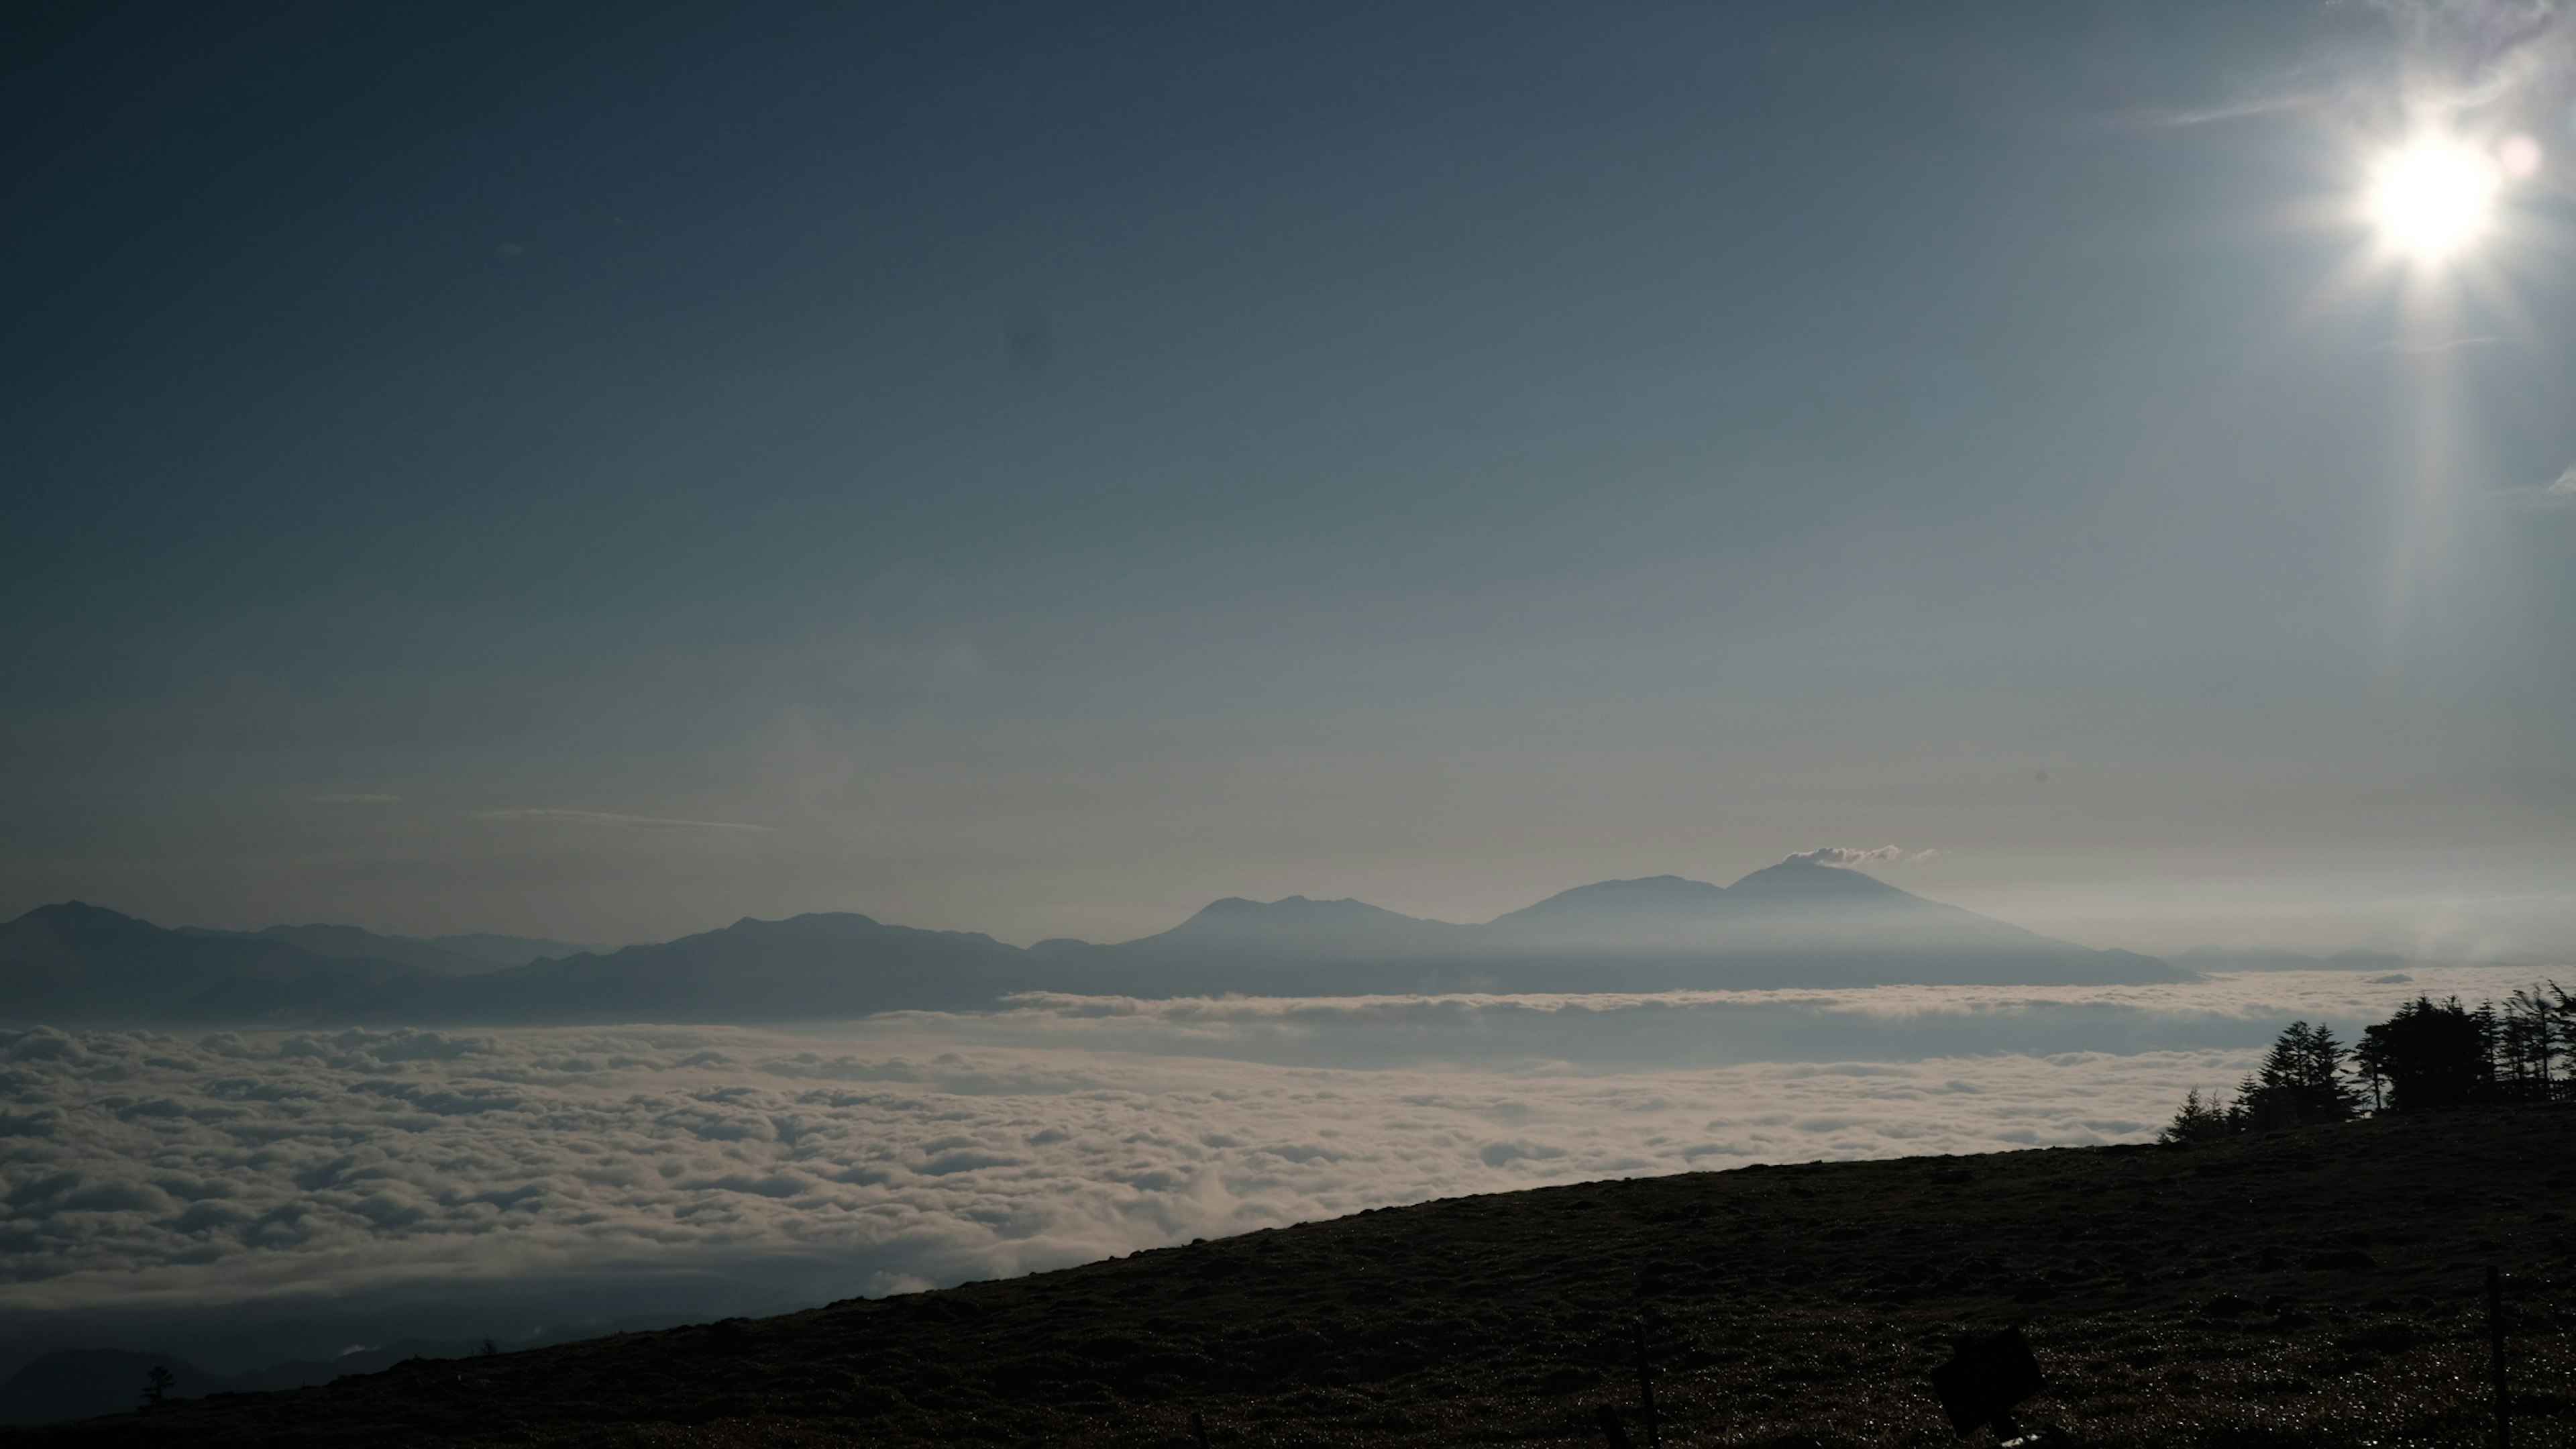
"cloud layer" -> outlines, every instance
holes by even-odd
[[[331,1034],[0,1033],[0,1257],[20,1312],[186,1304],[650,1265],[810,1260],[815,1297],[890,1291],[1079,1262],[1160,1244],[1423,1199],[1584,1179],[1821,1158],[1859,1158],[2134,1140],[2150,1135],[2186,1088],[2226,1086],[2290,1017],[2366,1020],[2420,989],[2485,994],[2509,985],[2500,974],[2462,970],[2393,983],[2306,972],[2105,991],[1927,988],[1572,998],[1465,997],[1151,1002],[1036,996],[992,1016],[892,1016],[828,1031],[634,1027],[457,1033],[355,1030]],[[1812,1060],[1776,1060],[1783,1043],[1815,1048]]]
[[[1077,1262],[1137,1248],[1414,1200],[1561,1181],[1778,1160],[2115,1140],[2144,1132],[2175,1095],[2236,1068],[2219,1053],[1746,1067],[1596,1077],[1411,1068],[1355,1071],[985,1046],[956,1050],[935,1039],[865,1044],[742,1031],[508,1033],[477,1037],[394,1031],[184,1041],[147,1035],[17,1034],[4,1045],[14,1100],[6,1177],[8,1272],[20,1305],[72,1307],[125,1298],[353,1288],[400,1277],[560,1272],[609,1261],[781,1252],[869,1265],[858,1286],[879,1292]]]

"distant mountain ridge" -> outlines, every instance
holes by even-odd
[[[40,908],[0,927],[0,1021],[24,1024],[231,1022],[289,1025],[793,1021],[901,1010],[973,1010],[1028,990],[1154,997],[1221,994],[1322,996],[1471,991],[1554,993],[1938,984],[2073,985],[2188,980],[2191,973],[2150,957],[2084,948],[1905,892],[1857,871],[1792,859],[1724,886],[1667,876],[1584,885],[1478,925],[1412,918],[1355,900],[1217,900],[1168,931],[1115,945],[1056,939],[1019,949],[979,933],[911,929],[844,912],[755,920],[671,941],[479,969],[433,943],[339,927],[283,927],[253,934],[169,929],[78,902]]]
[[[75,901],[37,908],[0,927],[0,1019],[20,1023],[98,1021],[237,1021],[329,1019],[372,1003],[409,978],[438,979],[413,967],[382,960],[327,957],[265,936],[166,930],[117,912]]]
[[[1048,943],[1050,963],[1081,970],[1092,989],[1155,996],[1214,990],[1273,995],[1342,995],[1405,991],[1618,992],[1901,984],[2099,984],[2188,979],[2189,974],[2154,958],[2083,948],[1917,896],[1853,870],[1794,860],[1754,872],[1727,888],[1674,876],[1601,882],[1572,889],[1486,923],[1463,925],[1408,917],[1351,900],[1218,901],[1169,932],[1113,946]]]
[[[182,933],[200,936],[274,940],[319,956],[336,959],[385,961],[448,975],[467,975],[600,949],[545,939],[478,933],[424,939],[398,935],[384,935],[344,924],[273,925],[257,932],[234,932],[192,927],[178,928]]]
[[[855,913],[816,913],[774,922],[745,918],[725,928],[668,942],[543,961],[450,983],[419,1008],[434,1013],[442,1008],[463,1020],[573,1023],[642,1020],[688,1022],[832,1019],[892,1010],[952,1010],[987,1005],[1012,992],[1032,989],[1031,954],[982,934],[925,930],[884,924]],[[607,1001],[620,1003],[609,1015],[600,1010]]]

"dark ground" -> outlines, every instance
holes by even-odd
[[[2562,1213],[2576,1184],[2576,1107],[2422,1114],[2187,1148],[2110,1148],[1773,1168],[1610,1182],[1432,1203],[1150,1253],[1028,1278],[475,1359],[420,1362],[321,1388],[177,1403],[149,1413],[0,1434],[3,1446],[504,1444],[704,1446],[957,1443],[1187,1446],[1196,1410],[1212,1446],[1600,1442],[1595,1407],[1615,1402],[1637,1427],[1631,1322],[1649,1321],[1668,1445],[1955,1444],[1924,1379],[1957,1332],[2023,1322],[2051,1382],[2031,1408],[2095,1445],[2336,1446],[2489,1443],[2484,1268],[2506,1268],[2519,1449],[2576,1444],[2576,1245]]]

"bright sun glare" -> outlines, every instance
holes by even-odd
[[[2419,140],[2385,157],[2372,173],[2368,198],[2368,210],[2382,240],[2394,249],[2423,261],[2439,261],[2474,243],[2488,228],[2501,179],[2494,163],[2477,150],[2444,140]]]

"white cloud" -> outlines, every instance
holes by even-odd
[[[194,1303],[646,1266],[808,1259],[838,1292],[882,1291],[1059,1266],[1175,1241],[1461,1193],[1769,1161],[1878,1157],[2146,1138],[2187,1088],[2225,1088],[2289,1018],[2371,1019],[2419,991],[2489,994],[2508,980],[2463,970],[2380,986],[2337,973],[2291,973],[2106,990],[1955,988],[1566,997],[1451,997],[1151,1002],[1039,996],[989,1016],[895,1015],[830,1029],[651,1028],[213,1034],[1,1032],[0,1267],[19,1311]],[[1749,1060],[1756,1045],[1807,1059]]]
[[[474,817],[486,820],[544,822],[616,827],[634,829],[692,829],[734,832],[767,833],[774,827],[747,823],[666,818],[568,809],[523,808],[476,811]]]
[[[1078,1262],[1163,1243],[1458,1193],[1755,1161],[2105,1140],[2142,1131],[2185,1086],[2225,1081],[2238,1064],[2183,1052],[2105,1074],[2090,1059],[1935,1062],[1899,1075],[1835,1075],[1779,1065],[1603,1077],[1426,1069],[1355,1071],[898,1039],[858,1043],[753,1032],[551,1032],[434,1042],[406,1032],[212,1039],[199,1044],[125,1034],[29,1041],[18,1095],[53,1110],[47,1135],[15,1139],[5,1175],[14,1295],[22,1307],[357,1287],[390,1279],[559,1272],[607,1261],[782,1253],[880,1260],[878,1291]],[[1942,1084],[1964,1072],[1981,1078],[1983,1094],[1962,1098]]]
[[[1871,864],[1889,864],[1913,862],[1931,858],[1940,852],[1930,849],[1909,853],[1894,845],[1875,848],[1824,847],[1792,854],[1786,858],[1787,863],[1806,863],[1845,867],[1854,867]]]

